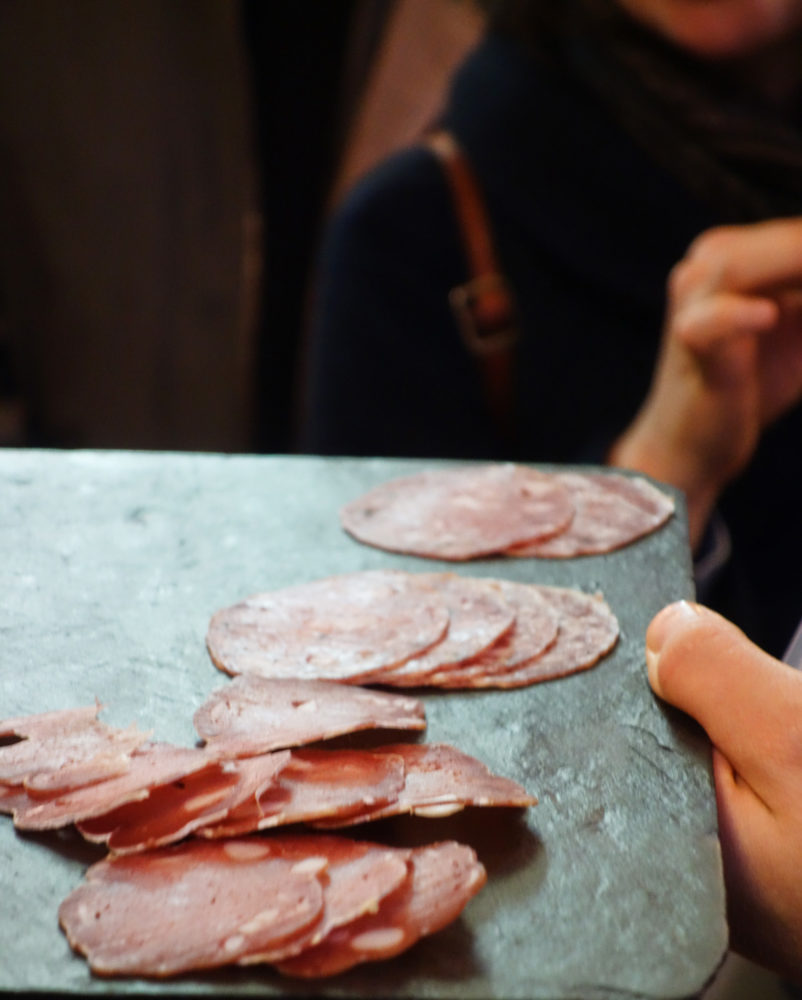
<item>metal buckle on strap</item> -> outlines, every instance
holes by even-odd
[[[503,274],[491,273],[479,277],[452,289],[449,294],[449,300],[463,338],[469,350],[478,355],[486,355],[510,348],[518,339],[519,329],[511,292]]]

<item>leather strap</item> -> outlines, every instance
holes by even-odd
[[[465,255],[469,278],[467,282],[452,289],[449,295],[450,304],[465,343],[479,365],[488,407],[498,430],[508,442],[512,437],[514,401],[514,348],[519,336],[519,326],[512,293],[498,262],[490,222],[480,187],[465,154],[452,134],[443,129],[427,134],[424,141],[442,166],[450,190]]]

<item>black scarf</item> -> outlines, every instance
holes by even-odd
[[[534,44],[542,56],[562,65],[592,89],[617,120],[663,167],[675,174],[696,197],[715,208],[722,221],[734,223],[802,213],[802,94],[797,95],[796,107],[777,106],[745,88],[730,65],[695,58],[637,24],[610,0],[501,0],[490,23],[496,30]],[[800,34],[798,58],[802,64],[802,38]]]

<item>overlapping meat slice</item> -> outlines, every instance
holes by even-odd
[[[447,560],[465,560],[503,551],[513,545],[547,538],[563,530],[573,518],[573,506],[567,489],[554,477],[525,466],[510,464],[464,466],[434,469],[384,482],[340,508],[340,520],[343,528],[359,541],[388,550]]]
[[[537,804],[537,799],[516,782],[494,773],[482,762],[449,744],[394,744],[381,747],[379,752],[399,756],[404,762],[405,784],[394,800],[383,805],[378,803],[350,816],[315,822],[316,826],[331,829],[408,813],[434,818],[450,815],[468,806],[526,807]]]
[[[140,732],[133,725],[125,729],[109,726],[97,718],[100,705],[54,711],[0,721],[0,741],[0,781],[7,785],[22,784],[30,796],[49,796],[59,791],[92,783],[127,771],[132,751],[148,739],[148,734]]]
[[[411,658],[401,665],[372,676],[369,680],[401,686],[412,686],[422,682],[428,675],[478,655],[491,646],[514,627],[516,612],[499,581],[461,576],[451,573],[422,575],[444,596],[450,616],[450,624],[446,636],[438,643],[425,652]]]
[[[393,570],[374,570],[339,575],[253,596],[213,615],[207,635],[207,647],[216,666],[231,674],[252,673],[260,676],[334,680],[357,679],[400,663],[432,646],[443,637],[449,625],[449,615],[442,597],[415,575]]]
[[[252,802],[277,780],[277,776],[290,761],[290,751],[281,751],[242,760],[221,762],[211,761],[204,767],[175,780],[151,788],[146,799],[130,803],[77,824],[80,831],[89,840],[106,843],[110,850],[119,854],[133,853],[176,842],[201,827],[225,821],[231,812]]]
[[[447,687],[459,679],[459,686],[470,686],[471,678],[483,678],[515,670],[540,656],[556,642],[558,636],[559,620],[552,603],[546,599],[538,586],[505,580],[495,580],[496,584],[514,613],[515,618],[513,626],[494,644],[477,656],[453,665],[447,669],[439,670],[422,679],[423,684]]]
[[[440,686],[448,688],[468,687],[477,688],[491,687],[508,688],[520,687],[569,675],[592,667],[614,647],[620,634],[616,617],[602,598],[569,588],[539,586],[540,591],[558,617],[559,627],[557,641],[541,655],[513,669],[502,672],[476,673],[463,674],[457,670],[439,680]]]
[[[400,954],[422,937],[433,934],[457,918],[470,900],[486,882],[486,871],[471,848],[451,840],[411,850],[411,877],[381,902],[377,910],[331,931],[317,946],[307,949],[296,957],[277,963],[278,970],[287,975],[308,978],[334,975],[363,962],[387,958]]]
[[[220,756],[241,757],[317,741],[368,728],[419,730],[425,728],[425,714],[423,704],[417,699],[350,686],[335,682],[260,677],[245,673],[213,693],[194,715],[195,728],[210,749]]]
[[[216,843],[197,841],[129,856],[108,858],[90,867],[85,880],[61,905],[58,917],[72,947],[86,956],[95,974],[160,977],[237,962],[246,953],[273,952],[288,946],[322,918],[324,902],[321,875],[327,864],[327,858],[311,856],[301,861],[283,856],[266,839],[253,837]]]
[[[405,780],[404,762],[398,754],[356,750],[328,750],[306,749],[289,751],[291,759],[281,770],[275,781],[254,798],[229,811],[224,820],[198,828],[199,835],[211,838],[234,836],[284,825],[334,817],[341,818],[394,801],[403,788]]]
[[[123,774],[44,797],[33,798],[26,795],[17,805],[14,811],[14,821],[18,828],[33,830],[54,829],[107,813],[125,804],[147,799],[154,787],[174,781],[210,765],[210,757],[204,751],[157,742],[145,744],[131,752],[128,768]]]
[[[674,511],[674,499],[641,477],[632,477],[617,473],[583,473],[565,472],[556,474],[559,480],[568,490],[575,508],[575,515],[570,525],[561,533],[543,541],[514,545],[507,550],[508,555],[550,558],[564,558],[609,552],[624,546],[655,530],[667,521]]]
[[[270,962],[289,957],[317,944],[336,928],[351,922],[368,913],[375,913],[383,899],[400,886],[409,876],[410,850],[326,835],[302,834],[271,839],[271,849],[283,858],[308,864],[310,858],[326,858],[327,865],[321,875],[324,892],[324,906],[321,918],[303,935],[271,951],[247,951],[237,961],[242,965]]]

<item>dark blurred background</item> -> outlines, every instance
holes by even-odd
[[[435,114],[451,71],[478,35],[482,19],[470,0],[316,0],[307,4],[250,0],[0,0],[0,444],[7,446],[97,447],[279,452],[293,451],[306,304],[312,291],[315,253],[327,212],[353,180],[385,154],[414,139]]]

